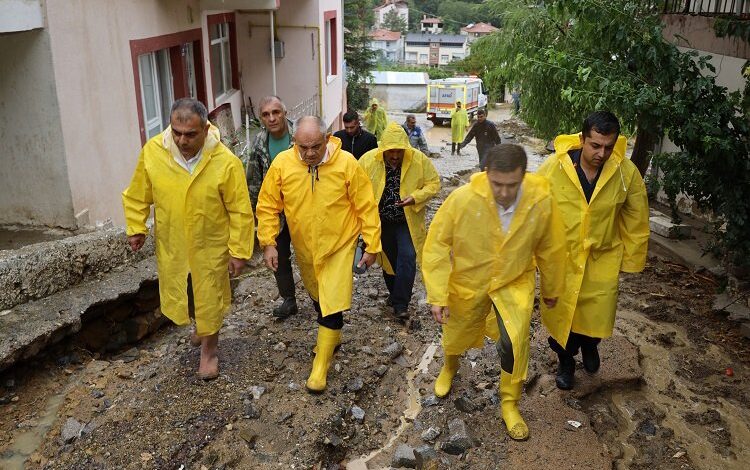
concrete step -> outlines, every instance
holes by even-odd
[[[0,372],[18,361],[35,355],[46,347],[81,329],[83,316],[92,316],[92,310],[122,298],[135,297],[143,283],[157,281],[156,261],[153,256],[134,263],[126,264],[112,268],[109,273],[98,278],[71,287],[41,299],[21,304],[0,312]],[[95,312],[100,315],[106,315],[106,312]]]

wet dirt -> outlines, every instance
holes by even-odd
[[[397,445],[430,446],[438,452],[437,468],[473,469],[511,467],[558,470],[571,468],[662,469],[740,469],[750,459],[749,400],[750,343],[739,335],[738,325],[711,310],[711,300],[718,285],[707,273],[697,273],[672,262],[652,256],[643,275],[623,275],[616,335],[602,343],[602,372],[592,378],[577,370],[578,386],[571,392],[558,391],[554,384],[555,359],[546,346],[546,336],[536,316],[532,324],[531,362],[521,410],[531,430],[530,441],[509,441],[500,418],[497,389],[500,366],[492,343],[464,355],[450,396],[435,400],[431,387],[442,364],[439,330],[430,316],[419,276],[410,310],[411,321],[404,325],[391,316],[380,271],[373,268],[356,279],[352,311],[346,315],[341,345],[328,375],[328,389],[321,395],[308,394],[304,386],[312,360],[316,328],[312,306],[298,281],[299,314],[279,323],[271,315],[277,296],[274,280],[255,257],[236,289],[233,312],[227,316],[220,343],[221,373],[217,381],[203,382],[195,376],[200,351],[189,345],[187,329],[168,326],[140,342],[135,350],[104,354],[83,350],[74,340],[63,342],[36,358],[0,375],[0,468],[61,469],[229,469],[389,468]],[[450,453],[450,423],[463,420],[474,444],[457,454]],[[447,174],[441,196],[429,204],[429,214],[470,173]],[[82,427],[72,435],[63,429],[71,417]],[[431,428],[441,431],[434,438],[422,435]],[[392,355],[395,342],[403,352]]]

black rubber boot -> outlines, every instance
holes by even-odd
[[[584,369],[587,373],[592,374],[598,372],[600,365],[600,357],[598,351],[599,338],[586,338],[586,340],[581,342],[581,347],[582,361]]]
[[[284,298],[284,299],[281,305],[273,309],[273,316],[280,320],[284,320],[290,316],[298,313],[298,309],[295,298],[291,297],[292,298]]]
[[[548,342],[551,348],[558,356],[559,362],[556,377],[556,384],[559,389],[566,390],[570,390],[573,388],[574,384],[575,362],[574,355],[572,354],[555,341],[552,337],[548,337]]]

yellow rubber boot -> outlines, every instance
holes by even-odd
[[[519,411],[518,405],[522,392],[523,382],[511,383],[511,374],[502,371],[499,392],[501,400],[501,411],[502,417],[506,425],[508,434],[512,439],[521,441],[529,438],[529,430]]]
[[[340,344],[341,330],[334,330],[318,325],[317,347],[317,351],[313,361],[311,373],[306,383],[306,387],[310,392],[319,393],[324,391],[326,387],[327,374],[335,347]]]
[[[459,355],[445,355],[445,359],[444,364],[436,380],[434,389],[436,397],[442,398],[449,393],[452,385],[452,381],[458,371],[459,365]]]

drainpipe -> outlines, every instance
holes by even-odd
[[[272,86],[273,95],[277,95],[277,82],[276,78],[275,55],[275,39],[274,16],[274,10],[270,10],[270,23],[271,57]]]

